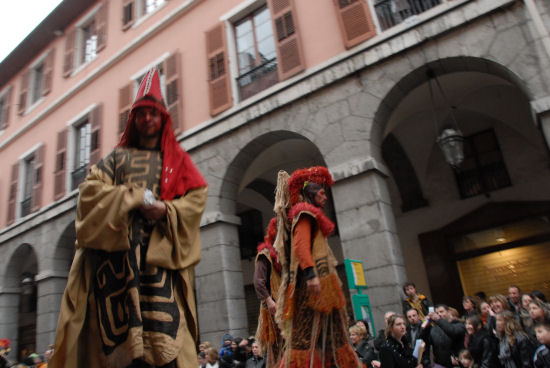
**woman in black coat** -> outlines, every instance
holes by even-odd
[[[536,348],[535,346],[523,331],[521,327],[513,313],[509,311],[504,311],[496,315],[496,325],[497,335],[499,339],[499,353],[498,357],[501,364],[504,368],[529,368],[533,367],[533,358]]]
[[[349,328],[350,336],[350,340],[355,351],[358,357],[362,363],[366,364],[367,368],[379,367],[379,363],[375,361],[373,366],[373,362],[377,357],[374,348],[372,339],[369,339],[368,333],[364,325],[364,324],[357,323]]]
[[[465,344],[470,352],[475,364],[482,368],[496,368],[501,367],[497,357],[498,355],[497,341],[483,326],[483,322],[479,316],[475,315],[467,318],[465,325],[467,331],[467,335],[465,339]]]
[[[417,364],[417,359],[413,357],[412,350],[403,338],[406,333],[406,325],[404,317],[396,314],[389,318],[387,327],[385,332],[386,338],[385,343],[381,346],[380,353],[380,360],[382,368],[422,368],[422,364]]]

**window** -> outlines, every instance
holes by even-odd
[[[72,186],[72,190],[76,189],[86,176],[88,164],[90,163],[90,157],[92,141],[91,124],[87,116],[80,124],[75,127],[75,146],[74,165],[71,178]]]
[[[239,90],[240,98],[245,99],[277,83],[278,81],[276,51],[269,9],[265,5],[242,19],[235,24],[235,39],[237,51],[238,67],[238,72],[239,76],[237,79]],[[221,66],[223,73],[223,57],[221,62],[217,62],[217,59],[212,60],[211,71],[211,79],[215,79]]]
[[[460,166],[455,172],[461,198],[469,198],[483,193],[487,194],[492,191],[506,187],[511,185],[511,181],[506,168],[496,136],[492,128],[464,138],[464,160]]]
[[[4,129],[8,126],[11,101],[11,86],[7,86],[9,87],[3,91],[0,95],[0,130]]]
[[[67,31],[65,42],[63,73],[64,77],[68,77],[72,75],[74,70],[85,65],[95,59],[100,51],[106,46],[107,34],[107,29],[106,25],[107,19],[107,6],[108,2],[104,1],[90,11],[88,15],[73,28]]]
[[[94,59],[97,55],[97,44],[98,38],[96,28],[95,19],[92,19],[90,22],[81,27],[80,35],[81,33],[80,52],[80,64],[86,63]]]
[[[166,0],[123,0],[123,4],[122,15],[123,13],[122,22],[123,30],[127,29],[134,24],[135,18],[143,18],[155,12],[165,4]]]
[[[165,3],[165,0],[143,0],[143,15],[149,14],[156,10],[158,8]]]
[[[42,83],[44,68],[44,63],[41,63],[36,66],[32,68],[31,75],[32,80],[31,81],[31,105],[38,101],[42,95]]]
[[[32,155],[28,157],[23,160],[23,189],[20,212],[22,217],[23,217],[31,213],[31,205],[33,188],[33,184],[35,180],[34,172],[35,166],[35,157],[33,153]],[[36,178],[37,179],[41,178]]]

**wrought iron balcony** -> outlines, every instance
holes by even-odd
[[[375,0],[374,6],[379,23],[382,30],[385,30],[403,22],[408,18],[422,13],[436,6],[441,4],[444,0]]]
[[[252,96],[270,87],[278,82],[277,63],[277,59],[273,58],[254,68],[237,78],[237,82],[239,87],[239,91],[240,99],[243,100]]]

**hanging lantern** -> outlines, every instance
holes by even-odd
[[[464,138],[460,131],[452,128],[445,128],[439,136],[436,141],[440,147],[443,152],[446,161],[451,167],[456,168],[461,164],[464,158],[463,144]]]

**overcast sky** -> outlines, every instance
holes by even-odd
[[[1,0],[2,4],[0,14],[0,60],[2,60],[39,24],[62,0]]]

